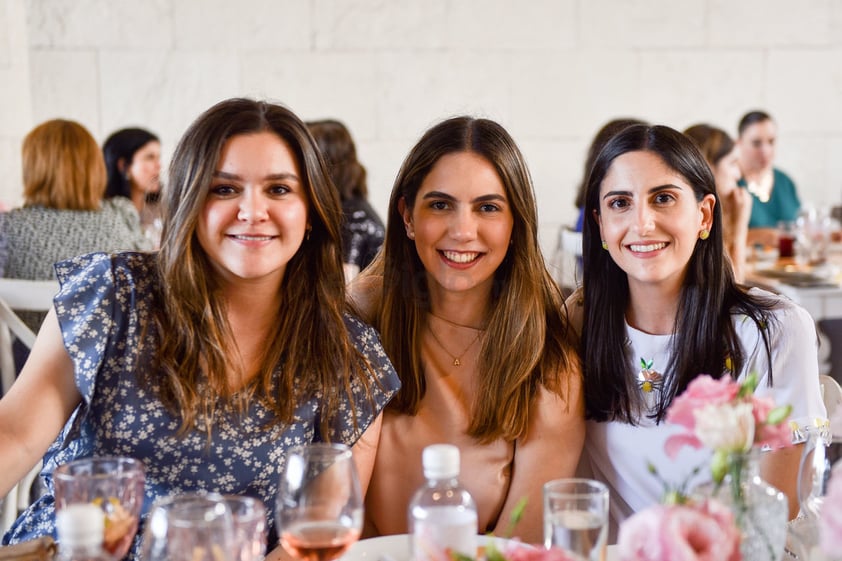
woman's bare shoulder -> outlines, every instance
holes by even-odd
[[[382,298],[383,286],[383,278],[381,275],[369,274],[364,274],[357,277],[347,285],[347,298],[351,306],[363,321],[370,324],[374,324],[378,314]]]
[[[569,296],[565,302],[565,307],[567,312],[568,322],[578,336],[581,336],[581,331],[583,323],[584,300],[584,296],[582,288],[578,288]]]

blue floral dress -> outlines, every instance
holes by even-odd
[[[42,476],[49,492],[26,510],[3,538],[4,545],[54,533],[54,499],[51,473],[55,467],[79,457],[113,455],[136,457],[146,465],[145,513],[158,497],[187,491],[206,490],[259,497],[266,504],[273,527],[275,495],[288,448],[326,438],[319,434],[320,405],[318,395],[298,405],[292,424],[264,426],[274,413],[254,400],[243,417],[224,404],[214,423],[210,445],[203,429],[180,437],[176,435],[181,422],[158,401],[156,387],[139,385],[135,369],[147,368],[159,337],[153,328],[142,329],[153,305],[153,289],[157,279],[154,254],[130,253],[95,253],[60,262],[55,268],[62,287],[54,301],[65,344],[75,366],[75,381],[83,400],[45,456]],[[356,347],[371,363],[377,380],[371,379],[372,405],[358,381],[352,383],[352,403],[345,399],[330,430],[330,440],[352,445],[399,388],[398,379],[374,329],[347,315],[345,321]],[[357,410],[357,429],[353,426],[351,407]],[[137,554],[138,538],[129,556]]]

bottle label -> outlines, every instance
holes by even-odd
[[[421,513],[413,512],[414,519],[412,541],[412,550],[414,561],[450,561],[453,553],[459,553],[476,559],[477,547],[477,516],[475,511],[465,509],[461,507],[445,506],[434,507],[425,507]]]

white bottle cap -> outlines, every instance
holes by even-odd
[[[105,520],[105,514],[101,508],[91,503],[75,503],[56,510],[56,528],[60,545],[70,547],[101,545],[103,541]]]
[[[460,450],[455,446],[447,444],[436,444],[425,447],[422,454],[422,461],[424,476],[429,479],[453,478],[458,477],[460,470]]]

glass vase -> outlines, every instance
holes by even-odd
[[[728,456],[728,470],[721,484],[709,484],[698,490],[716,499],[730,508],[742,535],[740,548],[743,561],[780,561],[783,557],[787,535],[788,503],[785,495],[760,477],[760,451],[754,449],[746,453],[734,453]]]

